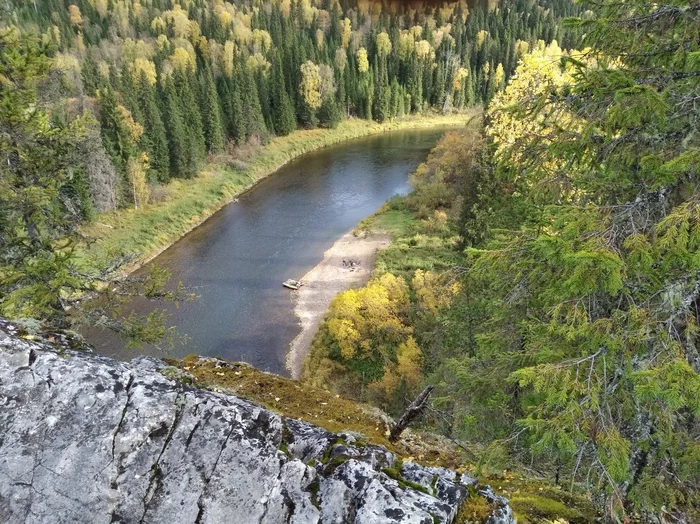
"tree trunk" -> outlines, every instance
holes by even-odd
[[[389,440],[391,442],[396,442],[405,429],[415,418],[421,414],[427,405],[430,396],[434,388],[432,385],[428,385],[409,406],[403,414],[393,426],[390,433]]]

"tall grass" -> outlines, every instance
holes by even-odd
[[[97,240],[88,247],[77,253],[82,262],[90,267],[103,267],[115,253],[129,253],[138,255],[137,261],[125,270],[130,271],[154,257],[261,179],[271,174],[291,160],[305,153],[354,138],[394,130],[435,127],[464,124],[472,114],[419,116],[381,124],[372,121],[352,119],[344,121],[335,129],[300,130],[284,137],[276,137],[267,144],[246,155],[245,161],[235,161],[229,156],[227,161],[221,156],[214,158],[194,179],[186,180],[175,179],[161,193],[159,200],[137,210],[127,209],[102,214],[93,223],[85,225],[83,231],[87,236]]]

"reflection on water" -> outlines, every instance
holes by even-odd
[[[321,261],[324,253],[339,237],[376,210],[392,195],[408,192],[407,177],[426,156],[443,131],[424,130],[391,133],[360,139],[304,155],[266,179],[236,202],[226,207],[156,258],[153,263],[170,268],[174,285],[179,281],[189,287],[195,287],[199,300],[171,308],[171,322],[190,338],[186,345],[178,344],[167,356],[181,357],[191,353],[249,362],[260,369],[285,374],[284,360],[289,344],[300,331],[293,310],[292,293],[280,285],[286,278],[299,278]],[[101,353],[128,359],[136,354],[136,350],[126,350],[116,336],[106,331],[94,330],[85,334]],[[134,308],[142,314],[162,304],[145,304],[138,302]],[[145,347],[137,353],[163,356],[157,348]]]

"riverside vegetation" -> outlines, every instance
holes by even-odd
[[[217,189],[217,199],[249,183],[239,162],[244,150],[297,127],[333,126],[338,114],[385,120],[405,113],[487,102],[485,118],[460,133],[449,133],[412,177],[415,192],[391,203],[359,228],[386,230],[396,240],[378,259],[376,277],[363,288],[343,293],[334,300],[305,365],[305,381],[398,412],[425,383],[436,384],[436,396],[423,424],[459,442],[485,471],[502,471],[527,519],[558,517],[586,521],[593,517],[571,513],[566,491],[588,498],[603,519],[690,522],[700,519],[700,357],[697,347],[700,227],[698,201],[700,54],[700,6],[688,0],[657,4],[601,0],[583,9],[555,2],[546,9],[534,2],[410,9],[387,3],[345,7],[296,3],[96,2],[3,3],[3,18],[21,26],[0,28],[0,314],[65,330],[83,322],[108,325],[134,341],[154,341],[168,335],[162,314],[117,320],[122,303],[135,293],[157,299],[186,300],[186,290],[166,291],[162,269],[140,279],[119,280],[119,271],[134,257],[106,251],[102,264],[85,265],[76,254],[87,244],[85,221],[95,220],[95,210],[148,207],[171,178],[188,178],[200,171],[206,154],[222,154],[225,139],[234,178]],[[539,493],[562,492],[561,503],[520,489],[518,476],[524,472],[552,482]],[[170,185],[176,192],[208,182],[203,177]],[[211,205],[205,192],[191,200],[204,211]],[[465,508],[464,521],[476,519],[480,508]],[[562,26],[561,15],[580,15]],[[85,299],[99,293],[101,299],[90,306]]]
[[[565,51],[553,44],[525,55],[505,90],[493,98],[483,119],[462,132],[448,133],[412,177],[414,193],[391,201],[358,229],[389,232],[395,242],[379,255],[374,278],[365,287],[336,296],[305,363],[304,381],[376,404],[397,415],[427,383],[437,386],[432,408],[423,423],[456,439],[483,446],[479,455],[483,470],[528,470],[566,489],[587,494],[605,519],[692,522],[700,519],[700,356],[697,343],[698,309],[700,119],[696,105],[700,91],[700,11],[697,4],[681,2],[666,5],[606,2],[594,6],[595,18],[569,22],[587,30],[583,51]]]

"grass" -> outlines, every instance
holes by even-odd
[[[88,249],[83,249],[78,255],[80,260],[89,267],[97,268],[102,267],[117,253],[128,253],[138,255],[137,261],[125,270],[130,271],[157,255],[218,210],[263,178],[269,175],[291,160],[308,152],[355,138],[393,130],[447,126],[465,124],[470,114],[450,115],[419,116],[381,124],[372,121],[352,119],[344,121],[335,129],[300,130],[284,137],[276,137],[256,152],[247,162],[228,163],[216,162],[208,164],[196,178],[189,180],[176,179],[159,191],[163,195],[161,201],[147,205],[138,210],[127,209],[103,214],[94,222],[83,227],[83,233],[87,236],[98,240]]]
[[[417,269],[428,271],[441,271],[449,269],[460,261],[455,247],[457,240],[451,233],[445,234],[430,232],[423,221],[418,218],[415,213],[405,207],[405,197],[394,197],[377,212],[364,220],[356,227],[356,235],[373,234],[388,234],[392,240],[391,245],[378,253],[375,265],[375,276],[388,272],[405,277],[409,280]]]

